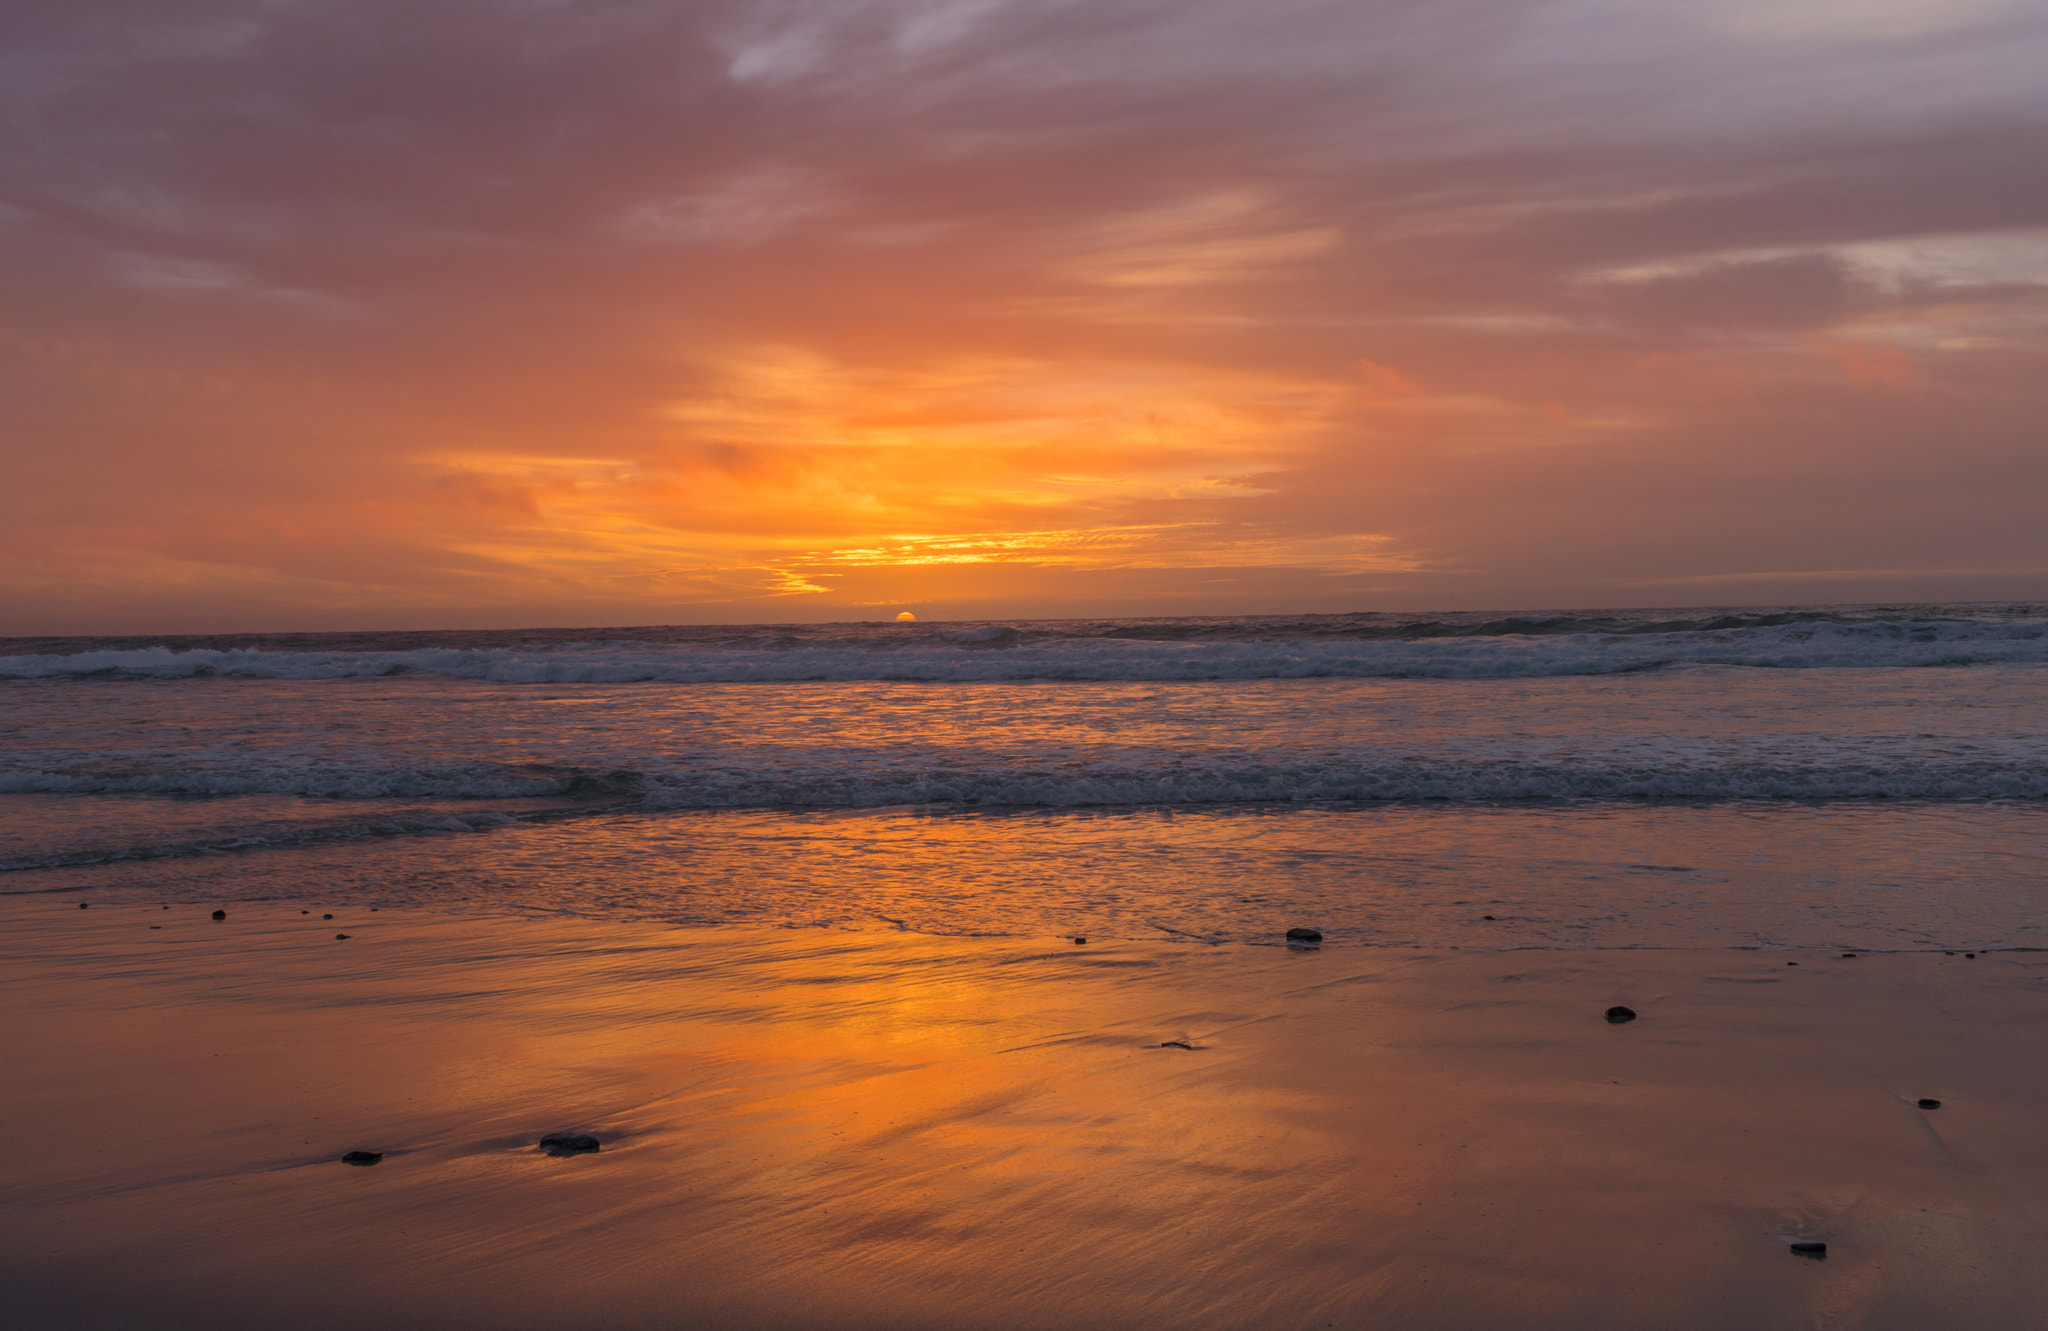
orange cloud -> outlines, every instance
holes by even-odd
[[[1593,4],[1095,3],[1081,8],[811,0],[539,6],[387,0],[212,0],[128,26],[49,6],[10,29],[9,115],[0,118],[0,450],[0,621],[27,630],[831,618],[892,597],[933,615],[1604,604],[1739,575],[1840,596],[1846,568],[1872,593],[1974,593],[2017,595],[2048,558],[2029,497],[2048,485],[2048,206],[2032,181],[2048,34],[1953,7],[1840,44],[1745,19]]]

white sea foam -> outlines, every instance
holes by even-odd
[[[809,646],[786,637],[728,647],[611,643],[489,649],[428,648],[400,651],[318,652],[146,649],[0,657],[0,679],[121,678],[181,679],[219,677],[294,680],[419,675],[508,684],[878,681],[981,682],[1031,680],[1172,681],[1337,678],[1483,679],[1605,675],[1689,665],[1779,669],[1917,667],[2048,663],[2048,619],[1929,621],[1811,622],[1703,631],[1625,634],[1503,635],[1392,640],[1173,642],[1096,638],[1038,638],[1004,626],[859,646]]]

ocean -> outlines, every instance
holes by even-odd
[[[1983,950],[2048,946],[2048,603],[2004,603],[1570,612],[791,625],[0,640],[0,890],[118,906],[273,901],[635,918],[673,923],[1279,945],[1288,926],[1318,927],[1330,946],[1462,948],[1708,947]]]

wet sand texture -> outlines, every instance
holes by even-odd
[[[0,1275],[10,1327],[405,1328],[946,1327],[2005,1328],[2048,1321],[2047,972],[2034,954],[1801,956],[1731,952],[1433,953],[1030,941],[439,917],[335,908],[352,941],[287,907],[88,910],[47,898],[0,903],[5,1118],[18,1131],[0,1189]],[[601,1151],[545,1152],[538,1139],[554,1132],[595,1134]],[[372,1168],[341,1164],[350,1149],[384,1154]],[[1792,1242],[1826,1242],[1825,1259],[1795,1257]]]

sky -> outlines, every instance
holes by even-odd
[[[586,0],[10,0],[0,28],[0,634],[743,622],[1492,609],[2048,597],[2048,5],[2006,0]]]

